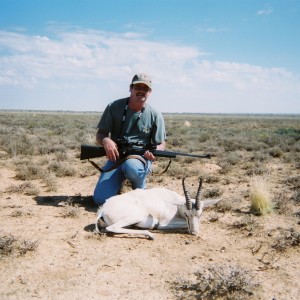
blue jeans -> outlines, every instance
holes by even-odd
[[[127,179],[131,182],[133,190],[138,188],[145,189],[146,187],[146,179],[147,175],[151,172],[152,166],[152,162],[145,159],[147,164],[148,165],[144,165],[144,163],[137,159],[127,159],[119,166],[115,169],[109,172],[102,173],[95,188],[93,197],[94,201],[97,205],[103,205],[107,199],[118,194],[122,186],[123,181]],[[104,170],[108,169],[116,163],[108,160],[103,168]]]

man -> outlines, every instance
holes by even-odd
[[[108,105],[103,113],[97,128],[96,138],[97,144],[103,146],[108,160],[103,168],[105,170],[113,168],[111,171],[102,173],[96,186],[94,193],[94,202],[98,205],[104,204],[107,199],[115,195],[120,191],[123,182],[126,178],[130,181],[133,189],[140,188],[145,190],[146,184],[146,177],[151,172],[152,166],[152,162],[156,159],[150,151],[146,151],[142,157],[131,158],[127,159],[120,165],[116,164],[120,156],[117,140],[123,138],[131,142],[139,142],[145,144],[157,144],[156,150],[164,150],[166,137],[164,120],[161,113],[152,108],[147,102],[147,100],[151,94],[152,90],[152,81],[149,75],[143,74],[136,74],[133,78],[129,88],[130,96],[126,98],[116,100]]]

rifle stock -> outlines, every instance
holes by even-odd
[[[82,160],[99,157],[106,156],[106,153],[104,147],[95,146],[91,145],[81,145],[81,151],[80,160]]]

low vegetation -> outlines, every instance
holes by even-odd
[[[255,276],[251,272],[237,266],[225,266],[208,265],[200,268],[194,274],[194,278],[189,280],[183,279],[179,280],[173,284],[173,287],[176,292],[177,299],[204,299],[209,300],[222,299],[227,300],[250,299],[255,299],[255,297],[251,297],[255,294],[255,290],[260,286],[256,283]]]
[[[27,252],[36,250],[38,246],[38,241],[34,240],[27,240],[19,238],[16,237],[11,234],[7,234],[7,235],[0,232],[0,259],[5,257],[6,256],[22,256],[26,254]]]
[[[258,177],[253,177],[250,182],[250,192],[251,210],[255,213],[259,214],[260,215],[264,215],[271,212],[273,209],[273,205],[269,188],[268,182],[266,179]]]
[[[172,290],[175,299],[262,299],[256,296],[264,286],[264,282],[256,283],[257,271],[271,271],[274,276],[279,269],[277,261],[299,252],[300,198],[300,123],[299,116],[249,115],[164,114],[168,137],[167,150],[199,154],[209,153],[213,155],[212,160],[200,160],[183,157],[179,157],[173,160],[167,172],[162,174],[168,163],[168,159],[160,158],[155,161],[153,174],[149,176],[148,187],[163,186],[182,192],[179,182],[186,175],[194,178],[196,183],[200,175],[204,179],[202,198],[223,198],[213,211],[208,211],[203,224],[212,223],[218,227],[229,241],[235,241],[234,246],[249,254],[257,264],[251,269],[238,266],[234,263],[225,264],[234,261],[236,257],[227,258],[223,265],[213,263],[214,258],[200,261],[203,265],[189,277],[181,277],[175,282],[165,278]],[[72,179],[84,180],[88,177],[97,175],[98,171],[87,162],[79,160],[81,144],[95,144],[95,128],[101,114],[94,113],[34,112],[0,111],[0,166],[11,171],[11,180],[1,192],[2,199],[1,208],[9,210],[4,216],[12,218],[14,223],[21,222],[21,218],[32,218],[32,211],[22,208],[22,201],[34,200],[35,205],[59,207],[55,216],[69,224],[76,222],[84,215],[81,209],[84,205],[87,212],[92,212],[94,208],[91,196],[74,195],[73,197],[59,194],[61,182],[68,182],[72,190]],[[14,232],[5,234],[0,231],[0,258],[6,260],[17,257],[21,260],[26,253],[37,250],[39,241],[17,237]],[[73,250],[73,254],[77,256],[76,237],[67,243]],[[119,270],[122,262],[116,266],[104,265],[106,269]],[[17,206],[10,204],[11,197],[21,199]],[[191,194],[195,195],[197,186],[190,184]],[[200,253],[205,259],[214,253]],[[95,159],[100,165],[104,163],[105,158]],[[163,254],[168,251],[164,244],[161,250]],[[130,190],[131,186],[124,184],[124,190]],[[174,239],[185,245],[175,234]],[[127,246],[128,253],[135,247]],[[137,247],[143,243],[138,240]],[[59,228],[62,236],[63,228]],[[193,243],[188,240],[185,244]],[[197,260],[196,254],[192,259]],[[211,243],[218,243],[217,239]],[[280,217],[281,223],[277,224]],[[242,240],[244,245],[240,246]]]

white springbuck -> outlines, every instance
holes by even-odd
[[[133,190],[129,192],[109,198],[105,204],[98,210],[95,227],[95,231],[99,233],[98,222],[102,228],[101,232],[106,232],[130,234],[142,234],[150,239],[154,239],[154,234],[146,230],[137,230],[124,227],[133,225],[145,229],[155,229],[162,230],[187,228],[189,233],[194,235],[198,235],[200,230],[200,218],[202,214],[203,208],[217,203],[221,199],[214,199],[200,200],[200,195],[202,187],[202,179],[199,177],[199,187],[195,199],[191,199],[190,195],[185,186],[185,178],[183,178],[182,183],[184,193],[184,197],[175,192],[165,188],[155,188],[143,190],[139,189]]]

